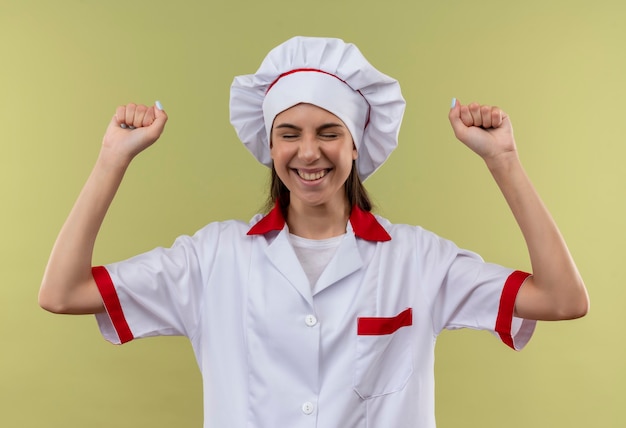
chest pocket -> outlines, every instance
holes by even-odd
[[[412,345],[411,341],[412,331],[412,310],[409,308],[395,316],[388,318],[371,317],[358,319],[354,385],[354,389],[360,397],[364,399],[393,393],[402,390],[408,381],[413,371]]]

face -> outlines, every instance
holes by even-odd
[[[345,207],[346,201],[344,186],[352,167],[352,163],[358,156],[349,130],[339,118],[326,110],[310,104],[299,104],[278,114],[274,120],[271,136],[271,154],[277,175],[290,191],[290,205],[299,205],[303,208],[327,205]]]

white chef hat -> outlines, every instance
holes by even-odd
[[[405,107],[399,84],[396,80],[378,71],[368,62],[355,45],[332,38],[300,37],[292,38],[270,51],[255,74],[235,77],[231,87],[230,106],[230,119],[240,139],[257,160],[268,167],[272,165],[269,143],[271,130],[274,119],[280,112],[300,103],[314,104],[334,114],[344,122],[351,133],[358,152],[357,169],[362,180],[373,173],[388,157],[398,143],[398,135]]]

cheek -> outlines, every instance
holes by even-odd
[[[270,141],[269,149],[271,158],[275,160],[284,157],[285,147],[279,143],[280,144],[274,144],[274,142]]]
[[[270,155],[275,164],[281,164],[286,162],[290,157],[289,148],[281,144],[276,144],[271,146],[270,147]]]

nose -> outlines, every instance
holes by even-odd
[[[305,135],[300,142],[298,154],[301,159],[307,163],[312,163],[320,158],[320,151],[319,142],[315,136],[309,135]]]

